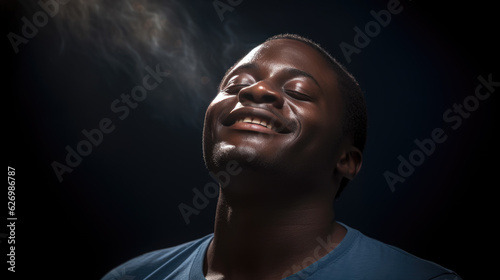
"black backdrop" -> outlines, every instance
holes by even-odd
[[[204,110],[216,93],[217,82],[237,58],[268,37],[278,33],[298,33],[319,42],[357,77],[366,95],[369,113],[369,134],[362,171],[336,203],[337,219],[373,237],[454,270],[467,279],[483,279],[493,267],[488,255],[494,241],[494,203],[498,150],[494,136],[499,121],[493,106],[498,100],[498,87],[484,100],[473,99],[479,76],[498,81],[498,25],[493,23],[496,14],[492,5],[474,2],[446,4],[400,1],[398,14],[393,14],[385,27],[369,27],[372,37],[354,53],[347,59],[340,45],[356,46],[355,27],[362,29],[375,20],[369,11],[378,12],[394,1],[222,1],[126,1],[111,3],[71,1],[52,8],[53,16],[34,15],[44,9],[36,3],[22,2],[2,3],[3,34],[2,77],[5,114],[3,136],[8,165],[16,169],[15,212],[16,272],[6,274],[10,277],[26,275],[55,279],[98,279],[111,268],[141,253],[182,243],[212,233],[216,198],[186,224],[178,209],[180,203],[192,204],[193,188],[201,189],[212,180],[202,161],[201,136]],[[397,174],[401,157],[407,159],[418,148],[414,141],[430,138],[435,128],[442,128],[448,138],[434,148],[403,182],[396,183],[392,192],[384,176],[387,171]],[[91,131],[107,118],[113,127],[90,151],[80,144],[81,151],[88,152],[73,168],[58,179],[53,167],[54,161],[66,165],[67,146],[74,150],[86,137],[81,130]],[[143,83],[145,65],[153,69],[157,66],[170,72],[127,114],[115,108],[126,103],[120,97]],[[3,227],[0,233],[2,261],[9,252],[7,242],[10,231]],[[444,114],[465,101],[471,112]],[[38,25],[35,35],[23,18]],[[27,44],[14,39],[12,33],[22,36]],[[2,270],[7,271],[9,264],[3,261]],[[7,185],[3,201],[7,203]],[[8,215],[7,204],[2,213]]]

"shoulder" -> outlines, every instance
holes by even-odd
[[[358,268],[362,268],[367,273],[372,273],[372,275],[380,275],[379,279],[441,279],[458,280],[460,279],[454,272],[435,263],[415,256],[401,249],[391,245],[386,244],[382,242],[369,237],[356,230],[346,226],[350,232],[356,236],[353,242],[350,251],[345,257],[350,258],[352,263],[355,263]]]
[[[118,280],[143,279],[150,276],[154,273],[158,273],[160,269],[162,274],[167,274],[175,272],[188,275],[194,261],[200,250],[204,250],[214,235],[210,234],[202,238],[185,243],[172,247],[149,252],[134,258],[118,266],[106,274],[101,280]]]

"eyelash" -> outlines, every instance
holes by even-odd
[[[286,93],[293,98],[302,101],[313,101],[313,98],[310,96],[303,93],[291,90],[285,90]]]
[[[284,92],[289,96],[297,100],[304,101],[313,101],[314,99],[310,96],[306,94],[297,91],[291,90],[286,90],[285,88]],[[229,94],[238,94],[242,88],[250,86],[249,84],[233,84],[226,86],[223,91]]]
[[[246,84],[234,84],[226,86],[224,90],[223,91],[228,93],[231,94],[235,94],[239,93],[240,90],[245,87],[250,86]]]

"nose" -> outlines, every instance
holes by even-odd
[[[284,98],[279,90],[274,89],[270,83],[264,81],[260,81],[249,86],[241,89],[238,95],[239,102],[245,105],[245,103],[268,103],[279,109],[282,108],[284,102]]]

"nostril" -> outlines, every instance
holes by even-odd
[[[254,98],[252,93],[245,91],[240,91],[239,93],[239,97],[240,101],[247,100],[255,102],[255,98]]]
[[[281,107],[283,104],[283,98],[280,92],[273,89],[271,84],[267,83],[263,81],[261,81],[254,84],[241,89],[238,95],[239,101],[242,103],[248,102],[257,103],[265,103],[272,104],[276,107]]]
[[[273,95],[265,95],[261,97],[262,101],[262,102],[267,103],[271,103],[275,102],[277,98]]]

